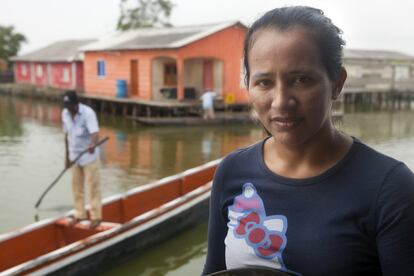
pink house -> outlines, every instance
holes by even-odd
[[[39,86],[47,86],[62,89],[70,89],[83,90],[83,56],[78,48],[94,41],[90,39],[86,40],[72,40],[60,41],[38,50],[19,56],[13,57],[14,66],[15,82],[33,84]]]

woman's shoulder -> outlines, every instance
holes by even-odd
[[[354,138],[354,142],[355,152],[354,161],[358,163],[363,168],[376,169],[376,170],[380,169],[384,170],[391,169],[396,166],[403,163],[402,162],[390,156],[375,149],[370,146],[359,140]]]
[[[382,153],[358,140],[355,140],[355,153],[349,163],[352,168],[350,171],[354,172],[356,177],[366,180],[367,183],[377,183],[380,189],[386,183],[394,183],[390,185],[396,185],[395,183],[401,183],[396,186],[402,185],[401,182],[412,182],[408,185],[413,185],[414,183],[412,175],[413,175],[412,171],[401,161],[384,153]]]
[[[221,191],[225,182],[228,184],[225,180],[231,179],[237,175],[242,172],[251,172],[257,163],[257,159],[261,149],[262,149],[263,141],[259,141],[251,145],[236,150],[232,152],[225,156],[218,166],[215,173],[215,177],[213,183],[213,191]]]
[[[240,164],[246,163],[250,164],[255,161],[262,148],[264,141],[265,140],[260,141],[245,147],[241,148],[238,149],[228,154],[222,161],[220,165],[223,166],[242,165]]]

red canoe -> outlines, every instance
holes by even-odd
[[[175,235],[179,232],[207,218],[212,177],[220,160],[216,160],[206,164],[137,188],[129,191],[125,194],[113,196],[104,200],[103,209],[103,221],[97,229],[90,229],[88,221],[79,223],[74,226],[69,226],[69,216],[43,220],[11,233],[0,235],[0,275],[36,274],[41,275],[52,273],[63,274],[84,274],[102,270],[102,266],[109,266],[118,262],[131,253],[136,252]]]

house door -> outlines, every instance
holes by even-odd
[[[209,60],[205,60],[203,64],[203,85],[204,91],[208,90],[212,90],[214,89],[213,80],[213,61]]]
[[[130,87],[131,91],[131,95],[138,95],[138,60],[131,60],[130,63],[130,80],[131,82]]]

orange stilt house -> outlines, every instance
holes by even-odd
[[[236,103],[247,103],[247,97],[243,82],[242,65],[242,58],[243,42],[247,27],[238,22],[230,22],[226,23],[180,27],[139,29],[120,33],[101,39],[96,42],[82,47],[84,54],[85,92],[90,94],[117,97],[117,84],[126,82],[128,98],[133,98],[154,101],[178,101],[198,99],[205,90],[212,90],[225,97],[229,95],[234,98]]]

